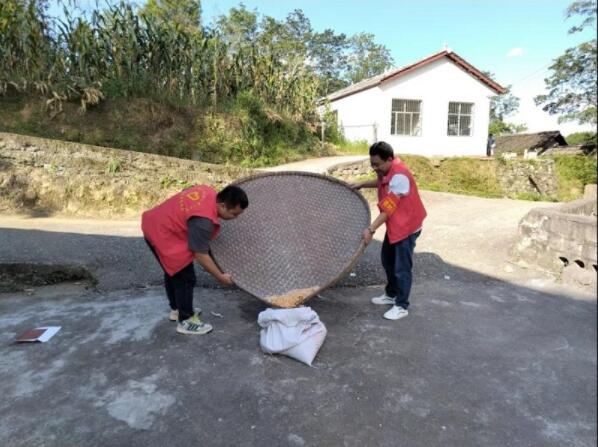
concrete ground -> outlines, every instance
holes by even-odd
[[[197,303],[215,330],[203,337],[180,337],[166,318],[168,309],[159,282],[159,270],[139,237],[137,222],[31,219],[0,215],[0,262],[69,262],[85,264],[99,279],[98,291],[87,291],[76,285],[46,287],[27,294],[3,294],[0,301],[0,446],[155,446],[184,444],[214,446],[512,446],[596,446],[596,292],[566,288],[540,272],[522,269],[508,262],[508,246],[515,238],[517,222],[535,203],[487,199],[423,192],[429,216],[416,250],[415,280],[409,317],[394,323],[381,318],[384,308],[369,304],[369,297],[380,293],[383,279],[378,259],[380,240],[373,242],[350,276],[308,303],[328,327],[328,336],[312,368],[285,357],[261,354],[256,316],[264,307],[259,301],[236,289],[196,288]],[[46,344],[16,344],[13,339],[25,329],[42,325],[60,325],[63,329]],[[211,285],[203,275],[202,285]]]
[[[463,281],[432,279],[416,282],[409,317],[396,323],[381,319],[382,308],[367,303],[378,288],[336,288],[309,302],[328,328],[328,336],[311,369],[289,358],[265,355],[259,350],[256,317],[264,308],[258,301],[238,291],[198,289],[196,295],[205,317],[216,326],[212,334],[196,338],[175,335],[174,323],[167,321],[167,309],[161,288],[112,292],[99,295],[46,293],[46,297],[15,295],[0,298],[0,446],[157,446],[181,444],[215,446],[513,446],[593,446],[596,441],[596,301],[580,295],[562,295],[525,288],[468,271]],[[24,329],[40,325],[62,325],[62,330],[46,344],[14,344],[13,339]]]

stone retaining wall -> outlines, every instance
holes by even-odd
[[[497,177],[499,180],[505,196],[513,196],[524,193],[533,194],[539,194],[548,197],[557,198],[557,179],[554,160],[550,159],[536,159],[534,160],[510,160],[505,163],[498,163],[497,168]]]
[[[250,173],[246,170],[157,155],[19,135],[0,132],[0,212],[46,215],[57,214],[84,216],[115,216],[124,217],[135,216],[189,185],[197,183],[209,184],[219,188],[232,181]]]
[[[343,179],[349,179],[372,174],[372,170],[370,166],[370,162],[368,158],[366,160],[355,162],[340,163],[331,167],[327,170],[327,174]]]

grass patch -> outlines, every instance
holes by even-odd
[[[111,158],[108,162],[106,168],[106,173],[110,173],[113,174],[122,171],[123,167],[123,161],[117,158]]]
[[[345,141],[339,144],[334,146],[334,151],[339,155],[369,155],[369,144],[365,141],[350,142],[352,141]]]
[[[493,198],[502,197],[503,192],[496,175],[496,166],[494,162],[462,157],[453,157],[441,160],[432,160],[425,157],[405,155],[401,157],[410,169],[420,188],[435,191],[439,191]]]
[[[554,155],[557,178],[557,196],[559,201],[568,201],[577,199],[583,196],[585,185],[590,184],[595,184],[597,179],[596,171],[597,167],[596,158],[591,156],[577,155]]]
[[[512,198],[517,200],[536,201],[550,202],[554,202],[558,201],[555,198],[539,194],[540,193],[521,192],[523,193],[518,193],[514,195],[513,196]]]
[[[166,176],[160,179],[160,187],[163,189],[169,189],[175,187],[181,190],[189,188],[194,184],[188,181],[174,178],[169,176]]]

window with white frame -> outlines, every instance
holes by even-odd
[[[448,115],[448,121],[447,136],[471,136],[473,132],[473,115],[474,105],[473,103],[449,102]]]
[[[421,100],[392,99],[391,116],[391,135],[396,135],[421,136]]]

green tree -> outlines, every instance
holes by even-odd
[[[527,125],[523,124],[510,123],[499,120],[495,120],[490,122],[488,133],[496,136],[524,132],[527,130]]]
[[[327,29],[320,33],[315,33],[309,43],[309,58],[320,80],[320,85],[319,94],[323,96],[347,86],[349,82],[343,77],[348,68],[347,61],[347,51],[349,47],[349,43],[345,34],[335,34],[332,29]]]
[[[249,46],[257,40],[259,34],[258,29],[258,15],[256,11],[250,11],[241,3],[238,8],[230,8],[228,15],[219,16],[216,22],[216,29],[219,35],[224,41],[233,51],[237,52],[241,51]]]
[[[505,94],[498,95],[491,98],[490,111],[490,116],[492,120],[494,119],[503,120],[507,117],[517,112],[519,108],[520,98],[511,94],[511,86],[507,86]]]
[[[296,9],[287,15],[284,25],[282,38],[284,42],[286,40],[289,57],[293,56],[303,61],[307,56],[308,52],[308,45],[312,38],[313,32],[310,21],[305,15],[302,10]]]
[[[264,17],[260,25],[260,35],[259,40],[262,53],[270,54],[275,59],[281,62],[292,70],[296,69],[300,66],[305,66],[308,60],[309,54],[308,46],[312,38],[313,32],[310,21],[301,10],[295,10],[286,16],[286,21],[278,21],[271,17]]]
[[[527,130],[527,126],[524,124],[509,123],[505,119],[518,111],[520,102],[519,98],[511,93],[511,87],[510,85],[506,87],[506,92],[500,95],[492,96],[490,104],[490,113],[489,134],[498,135],[517,133]],[[483,72],[487,77],[494,79],[495,75],[490,72]]]
[[[389,50],[383,45],[374,43],[374,35],[370,33],[360,33],[349,38],[348,70],[346,76],[350,82],[355,83],[382,73],[393,66],[394,62]]]
[[[552,73],[544,81],[549,94],[540,95],[535,98],[536,105],[543,105],[543,109],[550,114],[559,114],[559,122],[576,120],[581,124],[588,123],[597,124],[596,108],[597,94],[596,88],[597,76],[597,40],[595,38],[568,49],[565,53],[556,59],[550,67]],[[572,34],[580,32],[589,27],[595,31],[597,5],[595,0],[575,1],[570,5],[565,14],[567,19],[579,15],[582,19],[581,23],[570,28],[569,33]]]
[[[201,4],[200,0],[148,0],[146,4],[141,10],[141,15],[152,16],[169,24],[186,28],[190,30],[200,28],[201,24]]]

